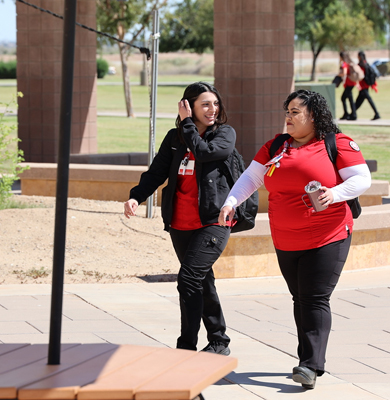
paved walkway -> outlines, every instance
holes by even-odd
[[[228,326],[228,333],[231,338],[231,355],[238,358],[239,365],[237,369],[222,380],[202,392],[207,400],[305,399],[328,400],[367,400],[390,399],[390,266],[360,271],[344,272],[332,299],[333,325],[327,356],[326,374],[318,380],[316,388],[312,391],[306,391],[291,380],[291,370],[297,364],[296,353],[296,336],[292,313],[292,302],[282,277],[218,280],[217,284]],[[179,330],[179,312],[177,291],[175,282],[149,283],[141,281],[133,284],[77,284],[65,285],[62,331],[62,343],[102,343],[129,344],[174,347]],[[51,285],[0,285],[0,343],[48,343]],[[206,345],[205,332],[201,330],[199,348]]]

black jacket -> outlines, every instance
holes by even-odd
[[[141,175],[140,183],[130,191],[130,198],[137,200],[139,204],[143,202],[151,195],[168,179],[168,185],[163,188],[161,210],[165,230],[169,230],[173,212],[173,206],[179,167],[188,147],[195,157],[195,167],[199,196],[199,215],[203,225],[217,223],[220,210],[230,190],[225,176],[222,172],[223,162],[232,152],[235,146],[236,136],[235,130],[228,125],[223,125],[214,131],[209,127],[202,139],[197,129],[191,118],[186,118],[181,123],[184,143],[180,142],[176,128],[169,131],[165,137],[149,169]]]

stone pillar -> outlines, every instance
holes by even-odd
[[[293,61],[294,57],[294,0],[214,0],[214,45],[215,67],[215,85],[220,92],[227,107],[229,122],[237,131],[237,139],[236,146],[248,164],[262,145],[277,134],[283,132],[284,124],[283,101],[292,90],[294,83]]]
[[[26,162],[57,162],[60,109],[63,31],[63,20],[35,9],[17,1],[17,83],[18,91],[22,92],[24,96],[18,100],[18,135],[21,140],[19,146],[24,152]],[[96,34],[76,26],[75,68],[74,72],[71,153],[97,153],[96,75]],[[96,9],[95,0],[78,0],[76,21],[95,28],[96,24]],[[29,2],[60,15],[64,15],[64,0],[30,0]]]

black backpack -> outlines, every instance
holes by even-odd
[[[330,160],[335,166],[338,153],[336,141],[335,132],[331,132],[326,135],[324,140],[326,149]],[[270,150],[270,158],[272,159],[277,150],[283,145],[285,141],[292,137],[286,133],[275,138],[271,145]],[[361,206],[358,197],[347,201],[352,213],[353,218],[356,219],[360,216],[361,212]]]
[[[367,63],[364,66],[365,70],[365,74],[364,81],[370,86],[372,86],[376,81],[376,74],[373,68]]]
[[[236,212],[234,218],[238,222],[232,227],[231,232],[234,233],[254,228],[256,216],[257,215],[259,199],[257,189],[252,195],[236,208]],[[243,158],[236,148],[234,149],[227,159],[223,161],[222,170],[227,179],[229,187],[232,188],[234,184],[246,169]]]

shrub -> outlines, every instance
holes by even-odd
[[[22,167],[18,164],[24,161],[23,155],[23,151],[18,149],[15,145],[21,140],[16,137],[12,137],[12,133],[16,130],[16,125],[10,125],[5,123],[4,118],[5,115],[9,110],[10,105],[15,103],[15,100],[8,103],[0,103],[0,107],[4,108],[4,112],[0,112],[0,209],[7,208],[7,204],[12,194],[12,187],[14,182],[19,179],[18,175],[30,167]],[[23,96],[19,91],[18,96]]]
[[[97,78],[101,79],[102,78],[107,74],[109,69],[109,65],[107,61],[101,58],[97,59]]]
[[[0,79],[16,79],[16,61],[14,60],[12,61],[6,62],[0,61]]]

